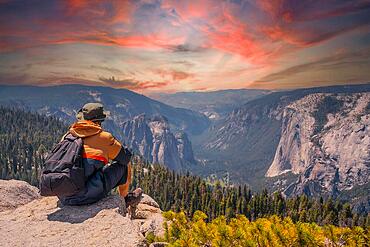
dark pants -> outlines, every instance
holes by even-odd
[[[105,166],[99,169],[90,176],[85,185],[85,189],[75,195],[61,198],[59,198],[64,205],[81,205],[93,203],[105,197],[111,190],[119,185],[124,184],[127,179],[127,166],[124,166],[114,161],[111,165]]]

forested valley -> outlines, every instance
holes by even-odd
[[[182,212],[190,220],[196,211],[201,211],[207,216],[202,218],[209,222],[221,216],[228,221],[244,215],[243,221],[255,221],[260,218],[278,217],[282,219],[289,218],[293,223],[300,222],[314,223],[320,225],[332,225],[344,227],[351,227],[360,226],[366,229],[370,226],[370,216],[364,213],[353,211],[350,204],[330,198],[310,198],[304,195],[286,199],[280,192],[269,193],[266,189],[259,193],[254,193],[245,185],[236,185],[224,186],[220,183],[211,183],[204,179],[189,172],[185,174],[179,174],[163,166],[156,164],[149,164],[137,156],[132,160],[133,168],[133,179],[132,188],[139,187],[143,188],[144,192],[153,197],[159,204],[162,210],[167,211]],[[43,162],[48,152],[68,129],[66,124],[53,117],[49,117],[17,109],[0,107],[1,122],[0,129],[0,171],[1,179],[17,179],[24,180],[33,185],[38,186],[38,175],[42,167]]]

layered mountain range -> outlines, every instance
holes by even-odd
[[[212,92],[213,98],[208,99],[205,93],[197,93],[198,108],[188,102],[194,95],[183,94],[185,98],[181,99],[181,93],[173,97],[177,103],[171,106],[124,89],[70,85],[54,87],[20,87],[0,86],[0,105],[14,106],[48,115],[54,115],[69,123],[73,121],[76,112],[84,103],[93,101],[102,102],[109,114],[104,126],[131,148],[150,162],[164,164],[172,169],[182,171],[187,169],[194,173],[217,179],[225,178],[233,183],[246,183],[256,190],[265,187],[281,190],[288,196],[304,193],[313,196],[318,195],[345,196],[353,197],[353,194],[369,197],[370,151],[370,84],[326,87],[279,92],[255,92],[242,100],[227,101],[218,108],[213,104],[233,95],[240,95],[241,91],[230,94]],[[205,114],[212,111],[223,117],[213,118]],[[179,102],[190,109],[177,108]],[[226,113],[230,102],[234,109]]]
[[[219,120],[227,116],[234,108],[238,107],[243,104],[263,96],[271,92],[267,90],[251,89],[227,89],[229,90],[224,90],[205,92],[180,92],[171,94],[167,93],[163,93],[151,94],[150,97],[157,100],[169,105],[182,108],[194,110],[204,114],[212,120]]]
[[[65,85],[61,86],[46,87],[26,86],[0,86],[0,105],[15,107],[35,111],[42,114],[55,116],[68,123],[75,121],[75,114],[85,103],[92,102],[102,102],[108,115],[104,126],[114,133],[117,137],[121,135],[120,126],[122,123],[140,114],[144,113],[149,116],[154,115],[161,115],[168,119],[169,123],[174,130],[182,130],[194,134],[198,134],[204,131],[209,125],[209,119],[202,114],[186,109],[172,107],[158,101],[149,98],[126,89],[117,89],[106,87],[97,87],[78,85]]]
[[[102,102],[108,117],[102,126],[139,154],[147,158],[150,162],[162,164],[177,170],[183,170],[187,166],[195,164],[192,147],[186,133],[195,135],[203,132],[209,126],[209,119],[202,114],[191,110],[173,107],[125,89],[116,89],[105,87],[93,87],[78,85],[66,85],[51,87],[17,86],[0,86],[0,105],[34,111],[49,116],[54,116],[69,124],[74,123],[76,112],[87,102]]]

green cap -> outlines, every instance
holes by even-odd
[[[80,120],[100,121],[104,121],[106,117],[106,115],[103,109],[103,105],[100,103],[87,103],[79,110],[76,116],[77,119]]]

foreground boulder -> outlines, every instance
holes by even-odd
[[[39,198],[36,193],[36,199],[26,204],[17,203],[18,207],[14,206],[8,207],[6,211],[0,212],[0,245],[19,246],[122,246],[147,246],[144,236],[150,232],[157,234],[163,233],[162,223],[163,219],[158,205],[153,199],[146,195],[138,206],[137,215],[140,219],[130,220],[130,218],[121,216],[118,212],[118,205],[119,199],[117,195],[111,195],[104,199],[94,204],[83,206],[61,206],[58,202],[58,197]],[[9,205],[17,205],[9,202],[17,196],[8,193],[8,197],[2,196]],[[0,180],[0,191],[10,191],[5,189],[9,183]],[[15,190],[18,195],[22,194],[22,189]]]
[[[17,180],[0,180],[0,212],[5,210],[14,209],[19,206],[28,203],[33,200],[40,198],[37,187],[32,186],[26,182]]]

